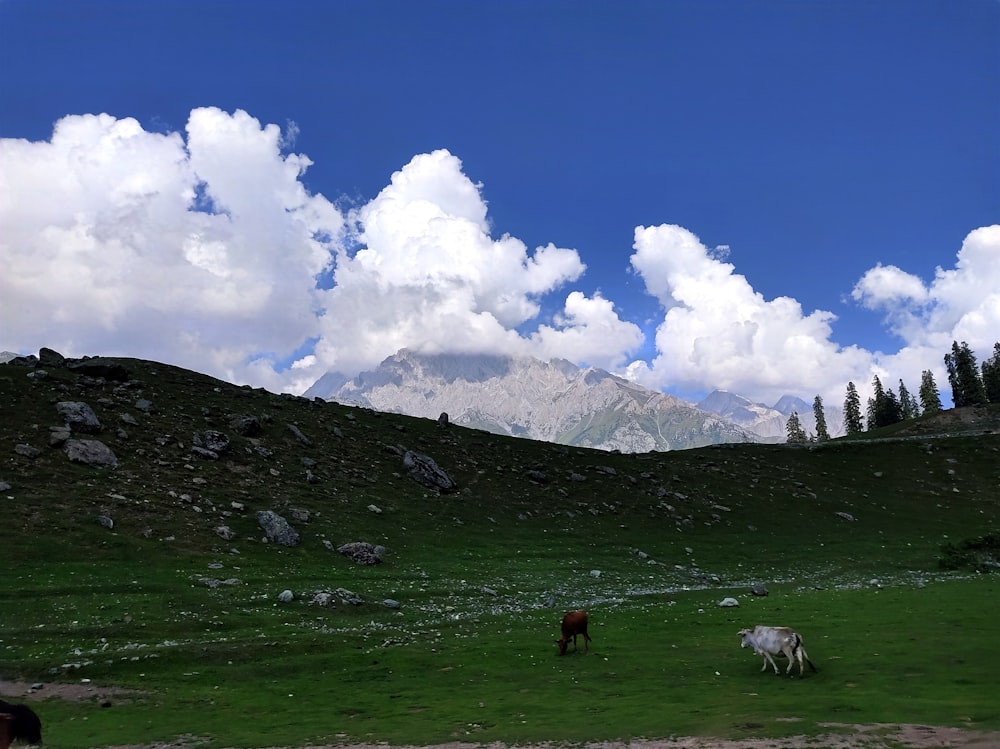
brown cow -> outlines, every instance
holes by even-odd
[[[42,744],[41,720],[32,709],[24,705],[9,703],[0,699],[0,749],[8,749],[12,741],[19,740],[32,744]]]
[[[587,631],[589,618],[587,612],[582,610],[578,610],[567,613],[563,618],[561,628],[562,638],[556,641],[559,648],[559,654],[565,656],[568,644],[571,638],[573,642],[575,651],[577,648],[577,636],[582,635],[585,639],[585,649],[589,650],[589,642],[592,640]]]

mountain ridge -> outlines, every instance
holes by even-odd
[[[443,412],[455,423],[492,432],[561,444],[627,452],[682,449],[725,443],[756,442],[761,438],[737,424],[669,394],[653,391],[599,368],[581,368],[561,358],[543,362],[535,358],[488,355],[421,354],[405,349],[385,359],[378,367],[351,378],[329,372],[307,389],[303,395],[433,419]]]

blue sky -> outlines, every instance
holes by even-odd
[[[325,371],[367,369],[402,347],[557,356],[602,367],[691,399],[720,387],[770,403],[786,392],[841,402],[848,379],[864,389],[873,374],[916,390],[922,369],[932,369],[946,392],[941,358],[956,338],[985,358],[1000,337],[1000,7],[995,0],[544,2],[132,2],[0,0],[0,348],[24,353],[48,345],[68,355],[117,354],[158,359],[271,389],[301,391]]]

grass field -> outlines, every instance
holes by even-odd
[[[32,703],[44,720],[47,747],[79,749],[196,737],[205,749],[342,743],[567,742],[683,736],[770,737],[827,733],[824,723],[910,723],[1000,730],[1000,645],[997,638],[998,575],[939,568],[943,545],[981,537],[1000,528],[1000,436],[994,433],[923,434],[809,447],[739,445],[661,454],[619,455],[538,443],[237,387],[162,364],[123,359],[131,384],[83,382],[66,369],[30,380],[24,368],[0,367],[0,482],[4,521],[0,526],[0,679],[115,686],[134,690],[109,701],[44,699]],[[116,451],[118,467],[99,470],[71,463],[49,440],[49,428],[60,423],[54,404],[66,400],[87,402],[103,423],[98,438]],[[789,625],[800,630],[819,673],[791,677],[760,671],[761,659],[738,645],[737,629],[759,623]],[[407,448],[429,455],[457,482],[458,491],[442,495],[411,480],[399,456]],[[295,548],[263,542],[255,511],[308,512]],[[591,611],[591,648],[557,657],[561,613],[578,606]],[[217,461],[191,455],[192,435],[207,428],[227,433],[232,445]],[[378,566],[356,565],[334,549],[354,540],[386,546],[385,560]],[[258,417],[263,433],[244,438],[230,428],[234,414]],[[316,591],[335,591],[332,607],[311,603]],[[755,582],[767,584],[768,597],[749,595]],[[726,595],[739,599],[739,609],[717,606]],[[215,531],[222,524],[236,535],[225,541]],[[17,445],[35,446],[37,457],[26,457]]]

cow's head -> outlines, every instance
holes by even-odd
[[[559,650],[559,655],[565,655],[567,651],[567,648],[569,640],[565,638],[563,638],[555,641],[558,646]]]
[[[756,648],[752,638],[753,630],[749,629],[740,629],[737,634],[741,639],[741,648],[752,647]]]
[[[19,739],[30,744],[42,744],[41,722],[37,714],[30,708],[24,705],[13,704],[0,701],[0,712],[8,723],[8,731],[11,739]]]

